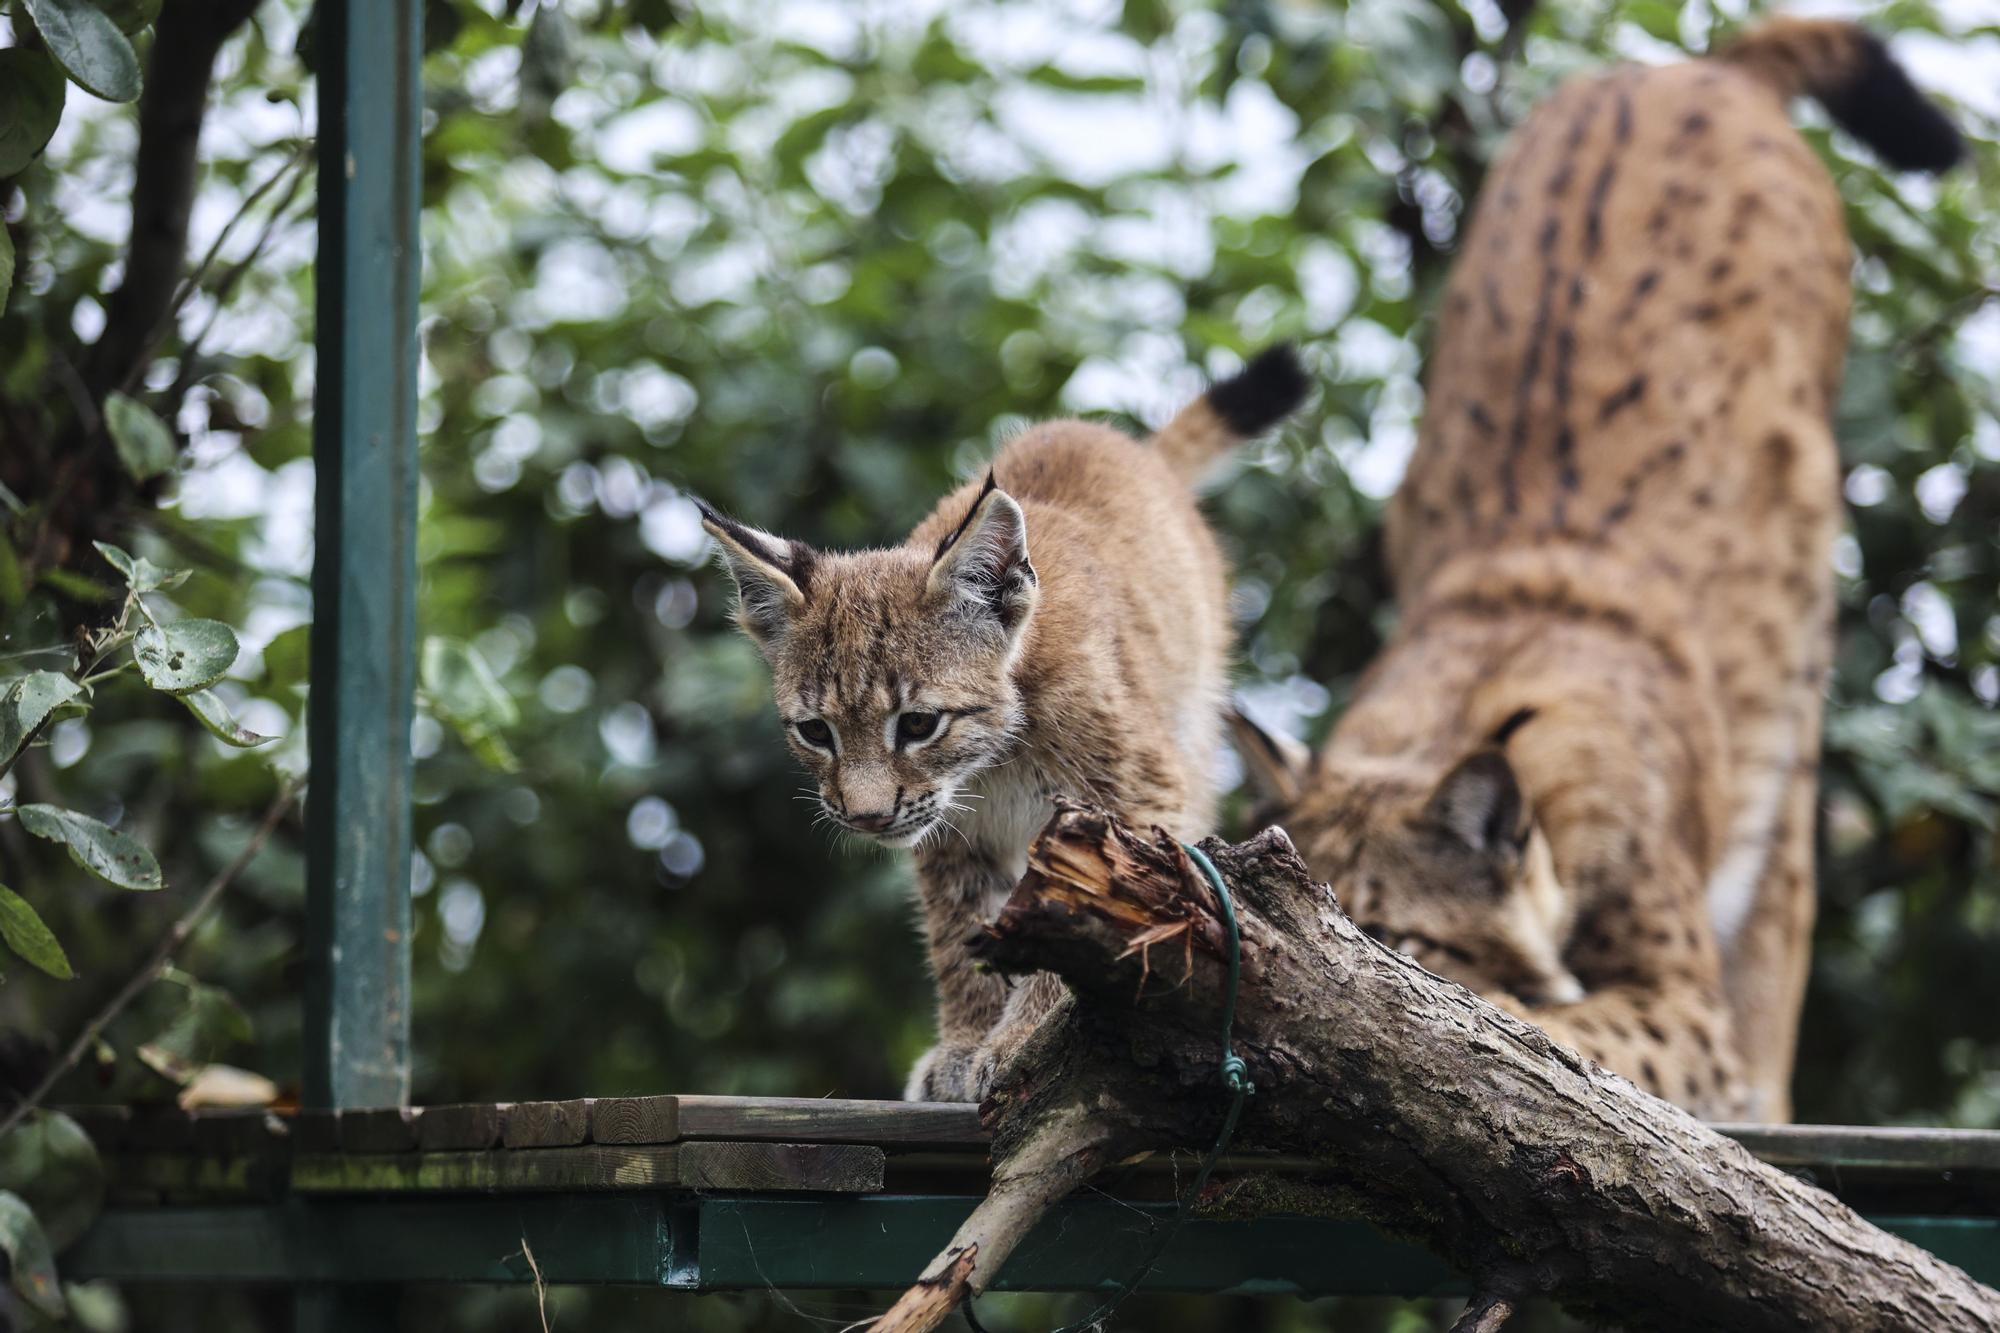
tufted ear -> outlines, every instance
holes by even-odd
[[[1019,635],[1033,609],[1038,591],[1038,577],[1029,559],[1025,515],[1016,501],[998,487],[990,471],[985,485],[960,525],[940,543],[928,576],[927,592],[931,597],[972,616],[995,623],[1011,642]]]
[[[700,505],[705,529],[714,539],[739,591],[736,617],[743,630],[762,648],[781,637],[804,606],[816,553],[806,544],[773,536],[722,517],[705,505]]]
[[[1266,730],[1238,708],[1231,707],[1226,718],[1232,744],[1244,764],[1253,788],[1261,799],[1288,810],[1299,798],[1312,763],[1311,753],[1305,745],[1287,735]]]
[[[1426,820],[1448,832],[1476,852],[1519,854],[1528,831],[1524,826],[1524,802],[1514,770],[1504,754],[1496,749],[1481,749],[1459,763],[1441,781],[1426,805]]]

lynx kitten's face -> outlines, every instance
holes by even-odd
[[[975,809],[959,795],[975,773],[1005,759],[1020,716],[1020,700],[1009,676],[1010,646],[1002,635],[982,633],[926,594],[925,565],[891,561],[886,553],[828,560],[813,603],[771,652],[775,698],[790,744],[817,782],[821,805],[834,823],[892,846],[911,846],[933,833],[948,837],[947,823]]]
[[[906,547],[849,554],[825,553],[710,515],[709,524],[739,584],[738,619],[772,667],[774,698],[791,746],[815,779],[824,814],[837,824],[891,846],[911,846],[932,835],[947,836],[954,819],[977,812],[964,786],[981,770],[1006,760],[1024,713],[1011,673],[1035,601],[1037,576],[1028,560],[1026,522],[1017,503],[989,483],[960,524],[934,552]]]

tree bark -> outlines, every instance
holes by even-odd
[[[59,407],[54,413],[32,402],[0,402],[0,480],[24,500],[42,507],[23,552],[28,580],[53,567],[81,568],[93,560],[92,540],[115,540],[131,505],[154,496],[160,482],[136,483],[123,468],[101,425],[101,408],[110,392],[137,386],[169,328],[174,297],[185,272],[188,231],[200,175],[199,145],[217,58],[224,43],[248,21],[260,0],[166,0],[156,21],[137,114],[138,136],[130,201],[130,234],[120,286],[105,298],[105,325],[96,343],[85,350],[69,346],[63,329],[45,330],[55,346],[53,384],[43,389]],[[162,414],[171,423],[177,403],[162,404]]]
[[[99,403],[113,389],[126,388],[152,355],[186,265],[187,236],[199,178],[198,151],[216,60],[222,45],[253,13],[259,0],[171,0],[162,7],[154,28],[154,44],[138,109],[138,146],[131,200],[131,221],[124,279],[107,300],[105,328],[89,355],[85,376],[92,398]]]
[[[1366,938],[1311,876],[1280,829],[1238,846],[1203,844],[1232,889],[1243,942],[1235,1043],[1256,1085],[1234,1146],[1314,1158],[1324,1169],[1302,1178],[1247,1175],[1212,1185],[1198,1205],[1206,1216],[1268,1212],[1356,1215],[1430,1248],[1470,1278],[1481,1295],[1467,1327],[1494,1328],[1519,1299],[1547,1295],[1578,1314],[1635,1329],[1989,1330],[2000,1326],[2000,1295],[1921,1249],[1875,1228],[1831,1196],[1763,1163],[1688,1115],[1550,1041],[1543,1033]],[[1139,836],[1100,812],[1064,806],[1034,845],[1027,874],[977,948],[1003,972],[1057,971],[1073,992],[1001,1074],[982,1112],[993,1133],[994,1189],[911,1291],[875,1325],[879,1333],[933,1328],[967,1295],[983,1291],[1043,1210],[1102,1167],[1142,1151],[1209,1144],[1226,1103],[1217,1068],[1228,938],[1214,894],[1167,835]]]

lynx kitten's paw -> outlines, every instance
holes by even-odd
[[[984,1093],[984,1087],[974,1087],[973,1066],[980,1049],[970,1046],[940,1043],[920,1057],[907,1080],[903,1096],[905,1101],[933,1101],[946,1102],[977,1101]]]

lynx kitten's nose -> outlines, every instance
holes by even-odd
[[[894,817],[890,812],[865,814],[849,814],[847,817],[850,824],[859,829],[871,832],[879,832],[889,827],[894,822]]]

